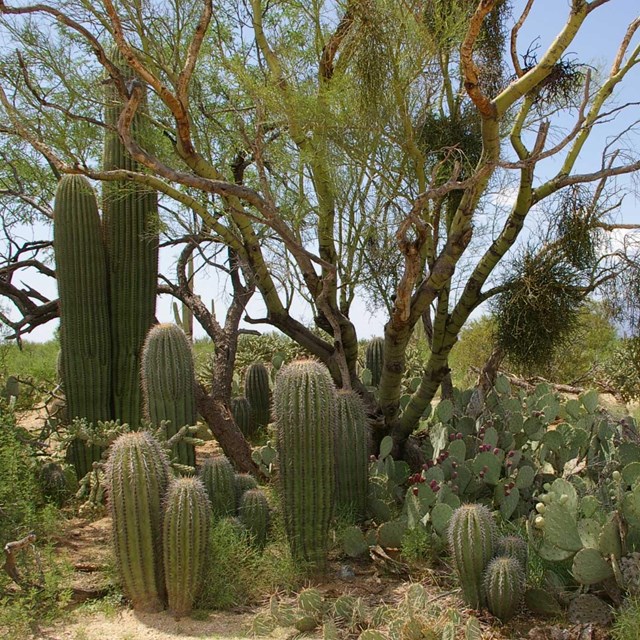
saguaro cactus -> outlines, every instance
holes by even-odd
[[[194,384],[195,380],[193,357],[190,344],[183,331],[175,324],[158,324],[150,330],[143,348],[141,381],[145,403],[145,412],[148,418],[153,424],[158,425],[163,421],[168,421],[166,437],[170,437],[185,425],[195,425],[197,418]],[[175,447],[173,452],[181,464],[195,466],[195,451],[193,445],[180,441]]]
[[[137,429],[142,415],[142,402],[139,380],[141,350],[146,336],[154,321],[158,265],[158,224],[157,193],[141,184],[129,181],[108,181],[103,183],[103,223],[108,262],[113,370],[112,382],[115,417]],[[105,130],[103,165],[105,171],[120,169],[139,172],[138,164],[130,157],[117,131],[117,123],[123,106],[115,84],[107,81],[106,88],[105,122],[109,125]],[[110,57],[127,81],[134,76],[118,50],[114,48]],[[132,134],[139,142],[144,136],[144,117],[136,114],[131,127]],[[144,101],[137,113],[141,114],[145,108]]]
[[[204,485],[210,500],[214,518],[220,518],[235,515],[237,502],[237,492],[234,469],[228,459],[225,456],[221,455],[206,459],[199,470],[199,475]]]
[[[380,337],[374,337],[367,345],[365,352],[365,361],[366,367],[371,372],[372,380],[371,384],[376,387],[379,386],[383,368],[384,360],[384,338]]]
[[[498,556],[491,561],[487,567],[485,574],[484,585],[488,609],[494,615],[504,622],[510,619],[516,614],[523,596],[525,577],[520,561],[516,557]]]
[[[449,543],[453,564],[461,585],[464,599],[469,606],[478,609],[484,604],[483,575],[486,567],[494,554],[495,526],[490,512],[487,507],[479,504],[465,504],[454,511],[449,524]]]
[[[336,503],[359,519],[366,518],[368,492],[368,445],[369,439],[367,419],[362,401],[356,393],[351,391],[339,391],[337,397],[336,462]]]
[[[177,618],[187,615],[191,612],[194,601],[202,585],[203,570],[211,516],[211,510],[204,486],[198,478],[187,477],[173,480],[169,486],[165,502],[162,537],[166,588],[170,612]]]
[[[257,428],[264,428],[269,423],[270,415],[271,398],[268,372],[263,363],[252,363],[247,369],[245,375],[245,396],[249,402],[252,409],[255,422]]]
[[[54,209],[54,248],[61,317],[60,332],[62,375],[69,419],[84,418],[91,423],[112,418],[111,392],[111,339],[110,334],[106,260],[96,199],[92,188],[84,176],[66,175],[60,181],[56,193]],[[69,456],[79,478],[91,470],[92,462],[100,459],[101,449],[76,440],[70,445]]]
[[[328,532],[331,519],[335,488],[335,452],[334,431],[336,407],[336,391],[327,368],[318,362],[300,359],[285,366],[279,372],[274,393],[274,407],[278,434],[277,443],[280,465],[280,474],[285,527],[293,556],[310,562],[322,569],[326,562]]]
[[[122,435],[113,443],[107,465],[107,486],[109,507],[112,519],[114,553],[125,591],[132,601],[134,609],[151,612],[159,611],[164,608],[164,585],[161,544],[162,524],[162,502],[170,477],[169,464],[166,454],[159,443],[147,432],[135,432]]]
[[[252,536],[254,544],[259,548],[263,548],[266,544],[269,525],[269,508],[268,503],[264,494],[260,489],[250,489],[243,494],[239,509],[239,516],[242,522]]]
[[[253,437],[257,429],[257,424],[255,421],[253,410],[250,403],[246,397],[243,396],[232,399],[231,405],[231,409],[234,420],[242,433],[247,438]]]

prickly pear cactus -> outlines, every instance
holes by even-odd
[[[204,485],[211,503],[214,518],[222,518],[235,515],[237,502],[237,493],[234,470],[228,459],[222,455],[206,459],[199,470],[199,476]]]
[[[105,181],[102,186],[102,199],[104,238],[108,259],[111,337],[112,341],[112,386],[115,417],[135,430],[139,428],[142,411],[142,396],[140,388],[140,355],[145,338],[154,321],[158,270],[158,216],[157,193],[139,183],[128,181]],[[105,122],[109,125],[105,129],[103,167],[105,171],[117,170],[138,171],[139,167],[128,153],[117,131],[117,124],[123,105],[114,82],[106,82],[105,87]],[[118,50],[114,48],[109,55],[126,82],[134,77]],[[147,107],[144,99],[131,125],[133,136],[139,140],[143,137],[144,120],[141,115]]]
[[[379,386],[384,363],[384,338],[380,337],[374,337],[367,345],[365,352],[365,364],[367,369],[371,372],[372,382],[372,386]]]
[[[231,410],[234,420],[238,427],[245,437],[250,439],[256,433],[257,425],[254,418],[253,410],[249,401],[246,397],[242,396],[233,399],[231,403]]]
[[[163,530],[163,551],[165,575],[165,583],[167,592],[169,611],[177,618],[188,615],[191,611],[196,597],[201,588],[211,515],[211,510],[204,486],[198,478],[184,477],[172,481],[169,486],[164,507]]]
[[[262,549],[266,545],[270,519],[270,515],[268,503],[264,494],[260,489],[250,489],[243,494],[240,504],[239,511],[239,515],[240,519],[251,535],[254,543],[258,548]]]
[[[54,249],[61,319],[60,332],[62,375],[69,421],[80,417],[92,424],[112,418],[111,363],[111,335],[109,313],[107,263],[96,199],[92,187],[84,177],[77,175],[65,175],[61,179],[56,192],[54,210]],[[92,463],[101,459],[102,448],[88,445],[76,438],[69,446],[68,457],[80,479],[92,469]]]
[[[484,596],[483,579],[484,571],[494,554],[495,540],[495,526],[489,509],[483,505],[477,504],[466,504],[456,509],[451,518],[448,531],[449,545],[453,563],[461,585],[465,602],[471,607],[477,609],[482,607],[485,600]]]
[[[505,623],[516,614],[522,600],[524,591],[525,576],[520,562],[516,557],[498,556],[489,563],[485,572],[484,585],[487,605],[490,612]]]
[[[162,421],[167,421],[166,434],[168,438],[174,435],[185,425],[195,425],[197,418],[195,395],[195,379],[193,357],[191,346],[182,329],[174,324],[158,324],[150,330],[144,345],[142,355],[142,372],[141,379],[147,418],[158,427]],[[174,447],[173,454],[181,464],[195,466],[195,450],[192,444],[182,441]]]
[[[125,592],[131,599],[134,609],[156,613],[164,608],[165,589],[163,572],[161,543],[162,535],[162,501],[170,479],[169,463],[166,454],[160,444],[146,431],[123,434],[112,445],[106,469],[108,500],[113,526],[113,549]]]
[[[246,370],[244,383],[245,391],[245,395],[253,411],[253,416],[255,423],[255,429],[265,428],[270,421],[271,393],[269,383],[269,374],[264,364],[258,362],[250,364]]]
[[[336,501],[338,508],[354,516],[357,521],[363,520],[367,514],[368,488],[368,461],[369,437],[367,419],[363,403],[358,394],[351,391],[339,391],[337,398],[336,446]]]
[[[293,556],[309,562],[321,570],[326,564],[328,533],[332,515],[335,487],[335,450],[334,431],[336,408],[336,391],[327,368],[318,362],[307,360],[299,360],[282,367],[278,375],[274,395],[274,405],[277,428],[277,447],[280,464],[280,476],[285,527]]]

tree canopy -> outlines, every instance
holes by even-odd
[[[588,293],[617,275],[627,264],[607,250],[606,235],[620,226],[615,217],[623,186],[616,179],[640,170],[640,157],[628,139],[634,125],[623,124],[601,147],[601,157],[586,172],[578,162],[600,125],[625,115],[634,105],[617,102],[614,96],[640,63],[639,17],[626,26],[610,69],[600,71],[568,54],[585,21],[614,20],[621,0],[572,0],[562,4],[566,21],[546,51],[519,41],[518,34],[541,2],[498,0],[365,0],[211,1],[69,0],[35,4],[0,1],[4,44],[0,64],[0,137],[4,162],[2,200],[9,235],[11,220],[50,215],[51,184],[62,173],[82,173],[99,184],[119,179],[140,183],[159,192],[163,211],[158,222],[169,241],[209,255],[225,253],[244,297],[254,289],[264,302],[265,317],[246,321],[265,322],[287,334],[328,366],[336,382],[365,396],[379,433],[391,433],[399,446],[411,435],[447,373],[449,353],[474,309],[498,295],[504,310],[526,309],[503,317],[506,335],[525,341],[518,329],[548,321],[557,328]],[[358,361],[358,336],[351,316],[357,296],[386,312],[384,368],[376,394],[362,383]],[[139,166],[138,170],[104,170],[100,165],[106,83],[115,87],[123,106],[116,131]],[[26,318],[18,333],[54,313],[55,304],[15,285],[14,274],[28,259],[14,246],[3,264],[0,292],[18,305]],[[407,346],[417,325],[425,325],[431,352],[411,399],[400,404]],[[301,296],[312,309],[318,332],[296,317],[294,301]],[[114,63],[114,46],[134,73],[131,80]],[[144,136],[131,127],[137,112],[147,121]],[[197,307],[182,286],[181,298]],[[496,193],[513,193],[507,204]],[[518,268],[506,267],[515,255]]]

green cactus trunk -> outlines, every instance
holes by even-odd
[[[369,437],[367,419],[363,403],[360,397],[353,391],[339,391],[337,398],[336,461],[336,502],[339,508],[352,515],[358,520],[365,520],[367,513],[368,487],[368,463]]]
[[[224,456],[220,455],[215,457],[206,459],[201,467],[199,471],[199,476],[204,485],[210,500],[214,519],[223,518],[227,516],[232,516],[236,514],[237,498],[237,492],[235,480],[235,472],[229,460]]]
[[[54,247],[61,319],[60,333],[62,376],[69,419],[84,418],[90,423],[112,419],[111,388],[111,346],[106,260],[96,199],[92,188],[84,176],[64,175],[56,191],[54,210]],[[76,440],[70,444],[68,455],[80,479],[91,470],[93,461],[100,461],[102,451],[98,446],[86,446],[82,441]]]
[[[195,425],[197,418],[195,395],[195,380],[193,356],[190,344],[182,329],[173,324],[159,324],[150,330],[143,348],[141,380],[145,404],[145,414],[153,424],[159,426],[162,421],[168,421],[166,432],[167,438],[173,436],[185,425]],[[181,464],[195,466],[195,450],[193,445],[185,442],[180,442],[173,448],[173,454]]]
[[[466,504],[455,510],[451,518],[449,526],[449,543],[453,564],[460,582],[465,602],[471,607],[477,609],[482,607],[484,603],[483,574],[488,563],[494,555],[495,537],[495,526],[490,512],[487,507],[479,504]]]
[[[255,421],[253,411],[250,403],[246,397],[237,397],[232,400],[231,405],[231,411],[236,424],[244,436],[249,439],[257,432],[257,424]]]
[[[236,504],[239,509],[243,494],[247,491],[258,488],[258,484],[255,478],[251,474],[245,473],[237,474],[235,474],[234,479],[236,491]]]
[[[142,397],[139,384],[141,351],[146,335],[154,322],[158,266],[158,221],[157,193],[138,183],[127,181],[105,181],[103,185],[103,222],[108,261],[113,372],[112,383],[115,418],[135,429],[139,428],[142,411]],[[107,125],[104,144],[103,171],[122,169],[129,171],[140,171],[139,167],[128,154],[117,132],[117,123],[123,105],[113,82],[107,82],[105,120]],[[127,80],[134,77],[116,48],[110,56]],[[138,140],[144,137],[143,116],[135,115],[132,125],[133,136]],[[138,113],[145,110],[144,102]]]
[[[263,492],[259,489],[250,489],[243,494],[239,509],[239,515],[240,519],[251,535],[254,543],[258,548],[262,549],[266,544],[270,519],[268,502]]]
[[[245,389],[245,396],[249,402],[253,413],[256,429],[264,428],[269,424],[270,420],[271,394],[270,395],[269,375],[265,366],[261,363],[252,363],[246,370],[244,383]]]
[[[517,612],[523,597],[525,578],[520,561],[516,557],[500,556],[493,559],[489,564],[486,570],[484,585],[488,609],[491,613],[504,622],[512,618]]]
[[[274,395],[274,406],[277,429],[277,448],[279,457],[282,498],[285,526],[289,542],[294,558],[305,560],[321,570],[326,564],[328,533],[333,511],[335,488],[335,445],[334,430],[336,410],[336,391],[327,368],[318,362],[301,360],[291,363],[280,370],[277,380]]]
[[[202,586],[211,515],[211,510],[205,489],[201,481],[196,478],[187,477],[173,480],[169,486],[165,502],[162,537],[166,588],[169,611],[177,618],[188,615],[191,611],[195,600]]]
[[[121,435],[112,446],[107,465],[107,486],[109,507],[112,519],[112,534],[114,553],[124,589],[137,611],[157,612],[163,609],[165,592],[162,562],[161,538],[162,534],[162,502],[169,482],[170,474],[168,459],[160,444],[147,431]]]
[[[372,386],[378,387],[379,386],[382,374],[384,362],[384,338],[380,337],[374,337],[367,345],[365,352],[365,363],[366,367],[371,373],[372,378],[371,382]]]

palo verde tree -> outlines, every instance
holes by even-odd
[[[0,131],[5,144],[28,144],[59,173],[81,173],[98,182],[135,181],[162,194],[173,217],[200,220],[195,243],[225,246],[242,266],[241,287],[254,287],[264,303],[265,317],[245,320],[267,323],[283,331],[327,365],[338,387],[357,390],[366,400],[379,435],[390,433],[402,449],[448,372],[448,356],[470,314],[485,301],[517,289],[523,278],[503,277],[502,266],[522,241],[527,220],[541,228],[546,213],[565,201],[565,224],[540,238],[530,259],[548,260],[551,281],[571,268],[565,291],[572,304],[616,272],[623,262],[608,260],[600,248],[592,255],[574,238],[615,230],[610,201],[620,187],[619,178],[640,170],[638,155],[624,144],[630,126],[624,123],[589,167],[579,163],[601,123],[625,117],[629,106],[612,100],[640,63],[639,19],[624,25],[610,69],[600,73],[568,55],[576,36],[587,22],[618,19],[622,0],[567,0],[565,22],[547,49],[538,51],[518,38],[533,13],[545,10],[538,0],[341,0],[275,2],[190,0],[170,5],[152,0],[55,0],[35,5],[0,0],[6,45],[0,68]],[[386,312],[384,365],[377,397],[371,396],[358,376],[354,301],[365,294]],[[137,168],[102,170],[96,145],[103,135],[101,86],[107,76],[123,102],[116,130]],[[418,386],[402,409],[400,402],[407,346],[418,323],[427,327],[431,350]],[[319,333],[300,322],[294,302],[301,299],[312,309]],[[114,45],[135,75],[125,79],[109,53]],[[141,139],[130,125],[141,110],[151,132]],[[499,206],[496,194],[508,190],[514,197]],[[564,195],[581,187],[580,204]]]

